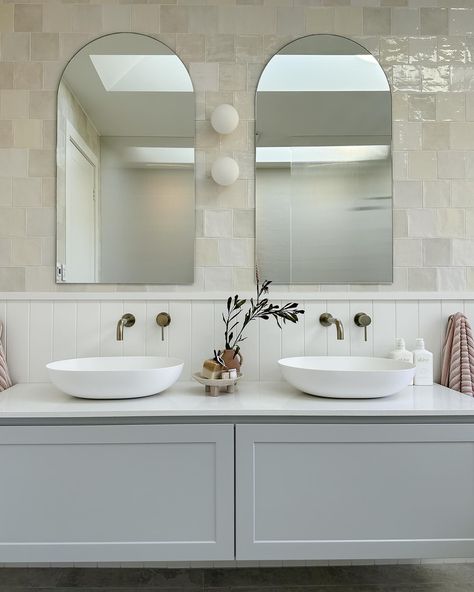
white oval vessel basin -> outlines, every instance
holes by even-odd
[[[145,356],[135,357],[105,357],[70,359],[50,363],[46,366],[52,383],[63,392],[76,397],[92,399],[105,399],[136,398],[148,396],[162,392],[177,381],[182,371],[184,364],[182,360],[176,358]]]
[[[411,384],[415,371],[415,365],[403,361],[372,357],[316,356],[314,357],[296,357],[282,359],[278,362],[285,380],[298,389],[308,394],[322,397],[337,398],[372,398],[385,397],[396,393]]]

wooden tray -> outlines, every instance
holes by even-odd
[[[228,379],[209,379],[202,376],[200,372],[193,373],[193,377],[196,381],[205,386],[205,392],[211,396],[218,396],[223,389],[228,393],[232,393],[234,392],[238,382],[243,376],[240,372],[236,378]]]

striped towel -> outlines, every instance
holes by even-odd
[[[10,378],[4,350],[2,344],[3,328],[3,324],[0,320],[0,392],[12,386],[12,382]]]
[[[471,327],[467,319],[463,314],[459,312],[449,317],[448,322],[443,349],[441,380],[441,384],[448,387],[474,397],[474,341]]]

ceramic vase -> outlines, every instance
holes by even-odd
[[[243,360],[242,354],[240,352],[236,354],[234,349],[225,349],[221,355],[223,360],[225,364],[228,369],[236,369],[239,374],[242,366]]]

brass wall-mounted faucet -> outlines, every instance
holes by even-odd
[[[336,327],[337,336],[337,340],[344,340],[344,327],[342,321],[333,317],[330,313],[324,313],[320,315],[319,321],[322,326],[328,327],[334,324]]]
[[[117,324],[116,335],[116,341],[123,341],[123,331],[124,327],[132,327],[135,323],[135,316],[130,313],[125,313],[119,320]]]

